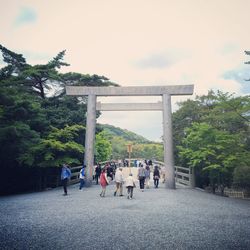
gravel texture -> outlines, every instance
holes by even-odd
[[[165,189],[162,185],[157,189],[151,188],[141,192],[138,187],[134,191],[134,199],[130,200],[125,197],[113,197],[114,187],[111,183],[107,188],[106,198],[99,197],[100,187],[95,185],[80,192],[77,185],[69,187],[69,196],[63,196],[62,188],[41,192],[4,197],[0,197],[0,249],[89,249],[171,249],[250,249],[250,201],[217,196],[197,190],[178,188],[174,190]]]

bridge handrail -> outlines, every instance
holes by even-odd
[[[175,166],[175,178],[177,183],[183,184],[189,186],[191,186],[191,175],[190,170],[191,169],[178,166]],[[154,163],[158,164],[160,166],[164,166],[164,162],[158,161],[154,161]]]
[[[81,166],[72,167],[71,170],[71,177],[69,183],[70,184],[74,184],[79,182],[79,174],[81,167],[82,169],[82,164]]]

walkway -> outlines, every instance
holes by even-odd
[[[158,189],[151,189],[140,192],[137,186],[134,200],[128,200],[124,197],[113,197],[114,185],[108,186],[107,197],[99,198],[100,187],[95,185],[80,192],[77,185],[69,187],[69,196],[62,196],[62,189],[58,188],[44,192],[18,195],[0,198],[0,249],[78,249],[117,249],[209,249],[249,249],[250,243],[250,201],[233,199],[217,196],[196,190],[187,189],[167,190],[162,187]]]

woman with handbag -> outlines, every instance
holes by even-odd
[[[160,176],[160,173],[158,167],[159,166],[155,166],[155,168],[153,174],[154,184],[155,188],[158,188]]]

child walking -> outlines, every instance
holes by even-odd
[[[126,181],[127,195],[128,193],[127,197],[128,199],[132,199],[133,195],[133,188],[136,187],[134,179],[132,176],[133,176],[131,172],[128,177],[127,177],[125,181]]]
[[[106,187],[108,185],[108,181],[106,172],[106,168],[105,168],[101,171],[100,180],[100,184],[102,188],[102,190],[100,194],[101,197],[105,197]]]

